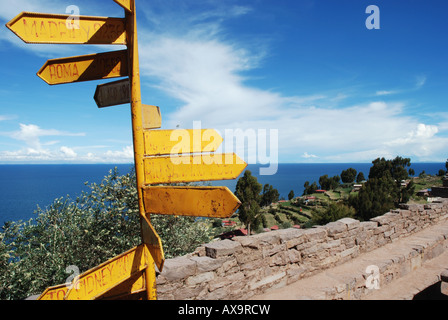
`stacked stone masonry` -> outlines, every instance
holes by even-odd
[[[282,287],[348,261],[353,258],[433,225],[448,218],[448,199],[428,204],[404,204],[398,209],[364,222],[349,218],[344,218],[328,224],[307,229],[286,229],[249,236],[236,237],[229,239],[211,242],[196,249],[194,253],[172,259],[167,259],[162,273],[157,276],[158,300],[179,300],[202,299],[209,300],[248,299],[269,289]],[[441,240],[445,249],[448,234]],[[414,257],[403,257],[403,259],[411,259]]]

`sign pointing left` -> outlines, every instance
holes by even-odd
[[[46,82],[51,85],[68,83],[84,81],[97,80],[109,78],[129,76],[128,75],[127,50],[123,50],[119,51],[115,51],[81,56],[48,60],[40,70],[37,75]]]
[[[53,14],[23,12],[6,24],[8,28],[26,43],[69,44],[111,44],[122,45],[126,44],[126,28],[125,19],[119,18],[84,16],[77,16]]]

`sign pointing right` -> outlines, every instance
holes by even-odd
[[[145,185],[151,184],[174,183],[185,182],[208,181],[236,179],[247,166],[245,162],[234,153],[227,154],[212,154],[190,155],[179,156],[175,155],[156,157],[149,157],[144,159],[145,175]]]
[[[226,187],[196,187],[157,186],[153,187],[145,187],[143,190],[143,195],[146,213],[153,214],[188,216],[203,217],[228,218],[237,210],[241,203],[235,195]]]

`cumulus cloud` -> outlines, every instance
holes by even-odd
[[[349,104],[344,101],[347,96],[339,92],[313,93],[307,96],[284,95],[279,84],[278,91],[262,89],[248,85],[246,75],[262,65],[269,51],[268,44],[254,39],[250,43],[229,39],[223,26],[223,21],[240,18],[252,13],[250,6],[238,6],[220,2],[208,10],[195,11],[191,7],[187,16],[182,10],[182,5],[172,2],[157,4],[142,2],[140,8],[149,25],[141,23],[139,30],[140,63],[143,87],[159,90],[178,101],[178,108],[163,114],[164,120],[163,125],[167,128],[191,128],[194,121],[200,120],[203,128],[214,128],[224,133],[226,129],[241,129],[242,132],[274,129],[278,131],[278,147],[279,160],[291,162],[305,160],[348,162],[357,161],[370,161],[380,156],[393,157],[397,155],[418,156],[427,160],[433,153],[448,147],[447,139],[439,137],[440,131],[448,129],[447,121],[437,125],[429,124],[410,116],[406,113],[407,103],[397,101],[393,102],[380,100],[402,91],[392,90],[377,91],[373,100]],[[27,147],[19,151],[21,155],[48,157],[56,156],[94,162],[111,161],[133,161],[133,149],[130,145],[121,149],[113,148],[102,153],[90,150],[83,154],[71,144],[49,152],[47,147],[51,144],[59,144],[56,140],[42,142],[43,137],[71,135],[54,129],[43,129],[37,126],[20,124],[20,130],[10,136],[17,140],[24,141]],[[427,77],[422,75],[415,78],[412,90],[419,89],[426,85]],[[20,0],[30,6],[35,2],[28,0]],[[41,0],[42,3],[52,4],[52,0]]]
[[[243,75],[263,64],[266,48],[230,41],[220,33],[220,26],[214,22],[213,28],[205,23],[194,24],[190,18],[190,26],[174,33],[164,32],[158,34],[148,30],[143,31],[143,39],[140,43],[141,49],[141,73],[147,79],[146,84],[163,91],[179,101],[179,108],[165,116],[164,123],[167,128],[191,128],[194,121],[201,120],[203,127],[211,127],[224,131],[228,129],[274,129],[278,130],[280,144],[278,152],[281,161],[295,161],[316,159],[313,155],[319,154],[319,161],[370,161],[379,156],[395,156],[400,154],[412,156],[427,154],[429,140],[437,137],[437,128],[421,122],[406,114],[406,104],[402,102],[367,101],[359,104],[345,105],[341,104],[340,93],[329,94],[324,93],[307,96],[286,96],[280,92],[248,86]],[[420,88],[426,83],[426,76],[416,77],[416,86]],[[376,97],[392,95],[399,91],[376,91]],[[446,141],[442,139],[438,141],[447,147]]]
[[[41,139],[41,137],[54,136],[85,136],[85,133],[72,133],[58,130],[54,129],[43,129],[36,125],[32,124],[19,124],[20,130],[13,132],[9,134],[10,137],[17,140],[24,141],[31,149],[38,150],[43,150]],[[51,141],[46,144],[51,145],[57,143],[57,141]]]
[[[63,157],[68,158],[75,159],[77,157],[77,153],[72,149],[68,147],[64,146],[60,148],[61,154],[62,152]]]

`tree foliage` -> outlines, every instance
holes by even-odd
[[[316,182],[314,182],[310,185],[309,181],[306,181],[304,184],[304,190],[303,195],[313,194],[317,189],[318,191],[318,187]]]
[[[333,190],[337,188],[339,186],[341,178],[337,175],[330,178],[329,179],[328,175],[324,175],[319,178],[319,182],[321,189],[326,190]]]
[[[313,223],[320,225],[324,225],[330,222],[336,221],[343,218],[348,217],[354,217],[355,213],[355,209],[344,204],[339,202],[334,202],[329,205],[326,209],[318,211],[313,212],[313,216],[312,219]]]
[[[278,190],[273,187],[273,186],[269,184],[265,184],[263,188],[263,189],[260,202],[260,206],[267,206],[275,202],[278,202],[280,196]]]
[[[363,172],[359,172],[356,178],[356,182],[359,183],[360,183],[365,180],[365,178]]]
[[[348,168],[348,169],[342,171],[341,174],[341,179],[343,183],[353,183],[355,180],[357,173],[356,169],[352,168]]]
[[[241,202],[238,212],[238,217],[241,222],[246,226],[248,230],[248,234],[250,234],[251,229],[256,230],[263,220],[262,215],[260,212],[260,207],[261,197],[260,193],[262,189],[262,185],[258,182],[257,178],[252,175],[250,170],[246,170],[241,178],[237,181],[235,194]]]
[[[67,277],[71,274],[66,272],[66,267],[75,265],[82,273],[128,250],[141,243],[139,212],[134,171],[120,177],[116,169],[111,171],[100,184],[94,183],[88,186],[89,190],[74,200],[69,197],[57,199],[45,209],[37,208],[37,217],[27,222],[9,222],[4,225],[0,233],[0,299],[22,299],[30,295],[42,293],[45,288],[66,282]],[[151,215],[151,221],[161,237],[166,258],[191,252],[199,245],[210,241],[209,232],[206,224],[187,217],[159,216]]]
[[[292,189],[288,194],[288,200],[292,200],[295,196],[294,192]]]
[[[402,181],[405,181],[409,176],[407,169],[411,164],[409,158],[396,157],[394,160],[387,160],[383,158],[377,158],[372,162],[373,166],[370,169],[369,178],[357,195],[350,197],[349,202],[356,210],[357,216],[362,219],[367,220],[376,216],[381,215],[398,206],[399,203],[404,203],[408,201],[414,190],[414,185],[412,181],[403,185]]]

